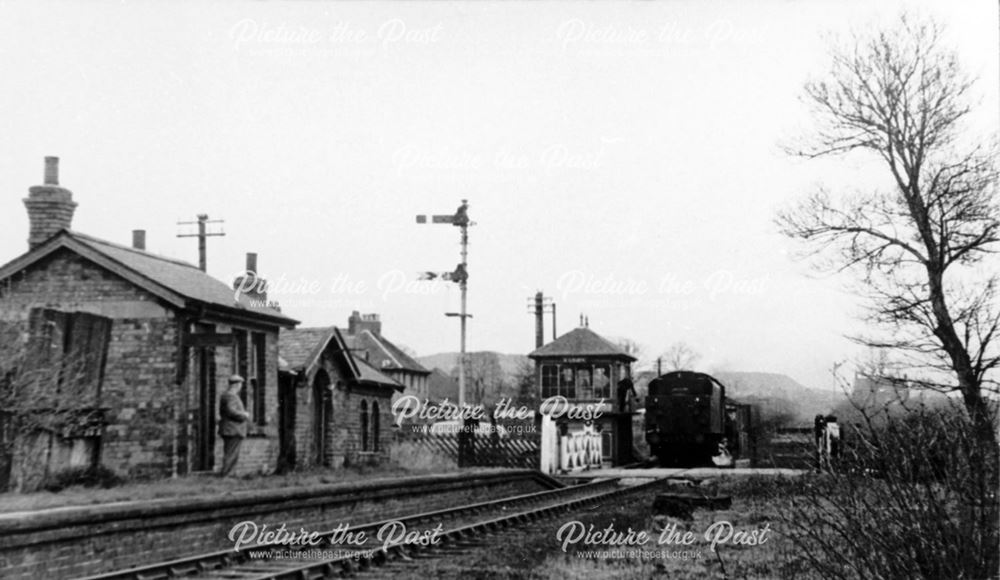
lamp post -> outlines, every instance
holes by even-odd
[[[468,207],[468,201],[463,199],[461,205],[454,215],[433,215],[430,223],[441,224],[450,224],[460,228],[461,236],[461,261],[454,272],[442,274],[441,277],[459,284],[461,295],[460,313],[444,313],[449,317],[460,317],[460,323],[459,394],[458,407],[463,410],[465,406],[466,366],[466,347],[467,319],[473,316],[467,313],[467,282],[468,228],[476,223],[470,221],[467,213]],[[416,215],[416,221],[420,224],[427,223],[427,215]],[[423,276],[427,279],[432,279],[439,274],[428,272]]]

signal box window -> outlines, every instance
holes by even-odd
[[[558,394],[570,399],[576,398],[576,393],[575,370],[573,367],[565,366],[560,369],[560,381]]]
[[[542,365],[541,370],[541,375],[542,397],[547,398],[558,394],[558,368],[554,365]]]
[[[579,367],[577,371],[577,384],[579,391],[579,397],[582,399],[588,399],[593,398],[594,395],[592,383],[592,369],[588,366],[586,367]]]
[[[606,365],[598,365],[594,367],[593,388],[594,398],[610,398],[610,368]]]

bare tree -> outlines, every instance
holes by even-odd
[[[805,100],[812,106],[818,129],[796,153],[812,159],[858,152],[875,156],[885,164],[892,187],[837,199],[824,189],[778,215],[777,222],[784,235],[808,242],[820,268],[832,271],[855,270],[861,273],[859,289],[868,300],[867,318],[882,335],[854,337],[861,343],[899,353],[910,367],[922,369],[919,380],[910,376],[910,383],[945,391],[958,390],[981,443],[994,455],[996,438],[986,392],[997,388],[990,374],[1000,363],[996,342],[999,319],[996,307],[997,275],[987,269],[983,258],[995,252],[1000,238],[1000,215],[997,204],[998,175],[993,152],[981,145],[968,145],[959,138],[967,128],[972,81],[961,72],[955,53],[942,46],[940,26],[904,15],[895,28],[852,37],[850,44],[834,50],[830,75],[806,85]]]
[[[643,345],[632,339],[623,337],[617,338],[611,340],[625,353],[636,358],[637,360],[635,364],[636,368],[642,368],[648,365],[645,359],[646,348]]]
[[[666,364],[668,370],[678,371],[681,370],[694,370],[694,367],[701,357],[692,347],[683,342],[675,342],[660,356]]]
[[[515,388],[514,401],[517,405],[524,405],[530,408],[537,408],[540,401],[540,394],[537,385],[536,371],[534,362],[525,357],[519,363],[511,379]]]
[[[489,407],[495,405],[500,397],[504,396],[507,389],[507,378],[500,363],[497,353],[485,351],[466,354],[466,365],[467,397],[469,403],[474,405],[479,404]],[[452,369],[452,376],[457,378],[458,372],[457,366]]]

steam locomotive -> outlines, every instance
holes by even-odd
[[[649,383],[646,401],[645,422],[646,437],[651,453],[665,466],[691,466],[712,465],[712,457],[720,455],[720,447],[728,437],[732,438],[734,427],[727,415],[727,404],[724,384],[708,374],[688,371],[675,371],[660,376]]]

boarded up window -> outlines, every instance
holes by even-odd
[[[32,373],[31,398],[37,408],[66,412],[75,415],[85,409],[96,410],[100,405],[101,389],[107,357],[112,321],[104,317],[82,312],[64,312],[48,309],[32,309],[29,322],[29,341],[25,372]]]
[[[101,401],[101,391],[108,351],[112,321],[107,318],[87,313],[38,308],[31,311],[27,323],[27,340],[17,358],[16,368],[5,368],[3,382],[6,393],[0,430],[0,440],[9,451],[0,472],[0,488],[9,486],[24,491],[35,489],[46,475],[71,467],[96,465],[100,459],[100,440],[105,422]]]

